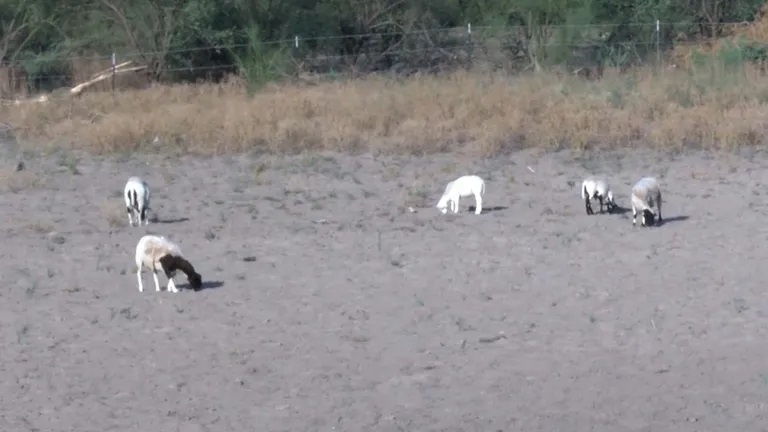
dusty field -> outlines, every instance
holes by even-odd
[[[644,155],[579,158],[564,153],[545,155],[523,152],[473,163],[442,156],[428,159],[325,156],[114,161],[60,156],[26,158],[26,170],[14,173],[15,159],[7,156],[0,187],[2,275],[0,427],[3,431],[324,431],[652,431],[766,431],[768,376],[768,295],[765,288],[767,159],[763,156]],[[585,216],[577,185],[587,172],[612,174],[619,204],[628,208],[628,189],[643,174],[659,175],[665,188],[664,226],[632,229],[629,214]],[[138,293],[133,267],[134,245],[145,231],[175,238],[203,276],[209,290],[154,293],[151,276],[145,272],[146,292]],[[461,214],[443,216],[433,208],[446,181],[470,170],[487,177],[486,204],[497,209],[477,217],[466,210],[473,200],[463,201]],[[129,175],[142,175],[152,184],[156,222],[141,228],[128,227],[120,193]]]

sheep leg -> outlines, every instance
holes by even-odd
[[[143,292],[144,289],[142,281],[142,269],[140,266],[137,271],[138,288],[140,292]]]
[[[482,212],[482,197],[478,194],[475,195],[476,203],[475,215],[480,215]]]
[[[156,292],[162,291],[161,290],[158,277],[157,275],[157,271],[155,270],[153,270],[153,276],[156,288]]]
[[[663,222],[661,210],[661,199],[659,199],[657,204],[658,218],[657,225],[662,223]]]
[[[598,198],[600,205],[600,212],[601,214],[604,213],[604,203],[603,198],[604,197],[600,196]]]
[[[457,196],[452,202],[453,204],[453,211],[454,213],[458,213],[459,211],[459,201],[460,197]]]
[[[591,206],[590,198],[588,197],[586,198],[585,199],[585,203],[586,213],[587,215],[591,215],[594,214],[593,210]]]
[[[148,225],[147,213],[147,209],[146,208],[142,208],[140,216],[141,220],[141,223],[142,221],[144,225]]]
[[[167,289],[169,292],[178,293],[179,291],[176,287],[172,277],[171,276],[168,280]]]
[[[633,214],[632,223],[634,227],[636,225],[636,221],[637,211],[635,206],[633,202],[632,207],[632,212]]]
[[[129,220],[129,224],[132,226],[134,226],[133,215],[132,209],[129,207],[127,207],[127,211]]]

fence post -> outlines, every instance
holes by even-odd
[[[299,52],[299,36],[295,35],[294,39],[293,50],[293,61],[295,69],[296,77],[297,79],[300,78],[300,69],[299,64],[297,59]]]
[[[657,18],[656,23],[656,42],[657,64],[657,68],[661,68],[660,47],[660,22]]]
[[[112,68],[111,85],[111,89],[114,97],[115,89],[115,85],[116,65],[116,55],[114,51],[112,52],[111,61]]]
[[[467,22],[467,41],[468,57],[466,66],[467,70],[471,69],[472,65],[473,53],[473,46],[472,35],[471,22]]]

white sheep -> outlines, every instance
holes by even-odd
[[[147,211],[150,203],[151,193],[149,186],[144,180],[139,177],[133,176],[128,179],[124,189],[124,196],[130,225],[135,227],[133,216],[135,213],[138,224],[148,225]]]
[[[603,213],[603,209],[604,201],[607,206],[608,213],[612,213],[616,206],[614,199],[613,193],[607,181],[601,177],[588,177],[583,181],[581,189],[581,195],[585,202],[586,212],[588,216],[594,214],[591,204],[591,199],[597,199],[600,204],[600,213]]]
[[[475,214],[480,215],[482,211],[482,197],[485,192],[485,183],[483,179],[475,175],[466,175],[448,183],[441,198],[436,206],[444,215],[447,211],[447,208],[450,202],[451,209],[454,213],[458,213],[459,209],[459,199],[463,197],[475,196]]]
[[[186,274],[190,285],[195,291],[199,291],[202,287],[201,275],[197,273],[192,265],[182,254],[179,246],[162,236],[146,235],[141,238],[136,246],[135,261],[137,268],[138,290],[143,293],[142,270],[144,266],[152,271],[157,292],[161,290],[157,274],[158,270],[162,269],[168,279],[167,290],[174,293],[178,292],[173,280],[177,270],[181,271]]]
[[[631,200],[633,216],[632,222],[634,227],[636,223],[636,218],[638,210],[642,212],[641,226],[654,225],[654,220],[657,216],[659,224],[663,221],[661,212],[662,202],[662,197],[658,181],[652,177],[644,177],[633,186],[631,194]]]

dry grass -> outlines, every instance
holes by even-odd
[[[120,202],[109,201],[101,203],[100,208],[101,213],[107,223],[110,227],[115,228],[127,225],[128,221],[125,206]]]
[[[296,153],[308,150],[365,151],[392,153],[422,153],[458,151],[479,155],[489,155],[520,147],[563,148],[638,146],[672,149],[695,147],[727,149],[762,142],[768,120],[768,80],[749,67],[731,71],[715,66],[698,71],[638,69],[622,75],[607,70],[603,80],[591,82],[576,77],[548,74],[509,76],[461,72],[439,77],[425,76],[399,80],[375,77],[353,81],[322,83],[314,86],[274,85],[249,98],[238,80],[222,84],[160,86],[143,90],[125,91],[114,97],[109,93],[90,93],[79,99],[3,108],[3,116],[14,125],[23,145],[69,147],[102,154],[138,151],[208,155],[246,151]]]
[[[754,20],[737,23],[721,24],[715,24],[722,31],[723,37],[702,41],[687,41],[684,39],[677,39],[676,44],[669,53],[669,58],[676,64],[681,67],[688,68],[692,66],[694,53],[714,54],[719,53],[731,46],[736,45],[741,41],[746,41],[762,43],[768,42],[768,3],[765,3],[758,12]]]
[[[14,169],[0,169],[0,191],[5,192],[18,193],[30,189],[31,189],[45,185],[45,179],[39,175],[31,171],[17,171]]]

